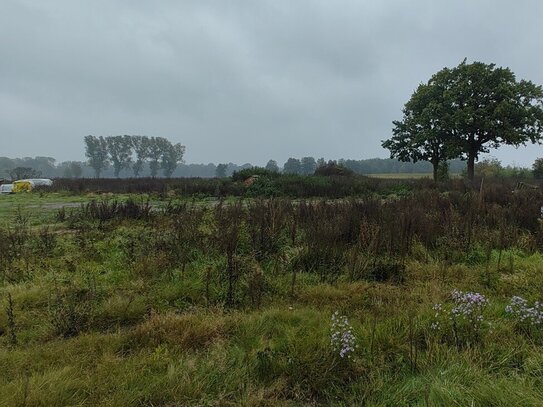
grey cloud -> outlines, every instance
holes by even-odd
[[[512,67],[519,77],[543,84],[543,61],[537,45],[543,30],[538,20],[543,13],[543,3],[531,0],[518,5],[508,1],[384,1],[204,1],[146,1],[98,0],[91,2],[68,0],[4,0],[0,20],[0,138],[4,139],[2,156],[50,155],[62,160],[83,158],[83,135],[142,134],[167,137],[187,145],[186,160],[195,162],[224,161],[263,163],[272,157],[282,163],[290,156],[307,155],[350,158],[387,157],[379,142],[390,135],[391,121],[400,117],[402,106],[419,83],[444,66],[456,65],[465,57]],[[504,161],[527,165],[543,152],[540,146],[523,149],[502,149],[492,154]]]

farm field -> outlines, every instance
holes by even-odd
[[[367,176],[371,178],[392,179],[415,179],[426,178],[431,179],[432,177],[432,173],[377,173],[373,174],[368,174]]]
[[[486,182],[484,191],[424,187],[401,189],[402,193],[360,195],[341,199],[229,197],[225,200],[200,196],[193,198],[171,194],[35,193],[0,197],[0,406],[354,406],[543,406],[543,309],[539,304],[543,296],[543,236],[539,218],[543,195],[539,190],[512,191],[510,185]]]
[[[88,200],[87,198],[80,196],[70,196],[63,194],[49,194],[40,196],[39,194],[6,194],[0,196],[0,224],[5,225],[13,220],[16,216],[18,211],[22,211],[32,215],[30,218],[33,223],[37,225],[46,221],[48,217],[44,216],[47,212],[55,210],[62,206],[68,206],[75,207]]]
[[[394,180],[394,179],[398,180],[421,179],[432,179],[432,173],[376,173],[372,174],[367,174],[368,178],[387,179]],[[458,179],[462,176],[458,173],[450,173],[449,176],[452,179]]]

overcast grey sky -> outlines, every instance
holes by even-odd
[[[327,0],[214,0],[175,1],[161,0],[0,0],[0,156],[53,156],[59,160],[84,159],[83,136],[133,134],[164,137],[187,146],[186,162],[227,162],[263,164],[272,157],[282,164],[290,155],[357,159],[389,156],[380,146],[380,141],[391,135],[391,121],[401,117],[401,109],[418,84],[443,67],[456,65],[465,58],[511,67],[518,77],[543,85],[542,21],[543,1],[479,0],[444,1],[432,0]],[[505,163],[530,165],[537,156],[543,156],[543,146],[530,146],[521,149],[503,148],[492,153]]]

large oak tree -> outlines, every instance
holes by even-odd
[[[445,108],[444,96],[446,89],[445,84],[435,83],[430,80],[428,84],[421,84],[414,93],[403,109],[403,117],[401,121],[394,121],[393,137],[383,142],[382,146],[390,151],[391,157],[403,161],[427,161],[432,164],[434,181],[438,179],[439,165],[449,159],[456,158],[460,154],[458,146],[451,142],[452,134],[450,130],[451,124],[451,116]]]
[[[434,74],[427,84],[421,85],[405,105],[403,119],[394,123],[394,136],[389,140],[383,142],[383,146],[391,151],[391,156],[406,161],[428,160],[436,166],[435,162],[460,157],[467,159],[467,172],[469,180],[473,179],[475,162],[481,154],[505,144],[517,146],[541,141],[543,128],[543,89],[527,80],[517,81],[511,69],[478,62],[469,64],[464,61],[454,69],[446,68]]]

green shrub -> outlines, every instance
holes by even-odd
[[[271,171],[261,167],[250,167],[252,168],[241,169],[243,170],[235,171],[232,175],[232,181],[243,181],[251,177],[256,175],[260,177],[266,177],[270,179],[280,176],[277,172]]]

